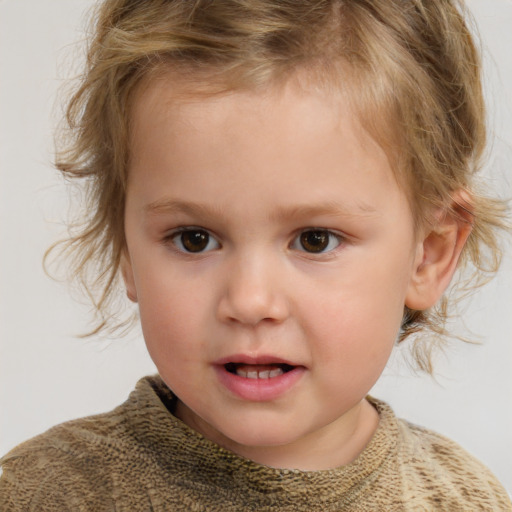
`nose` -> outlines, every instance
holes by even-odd
[[[263,321],[277,323],[283,322],[289,314],[289,305],[284,288],[284,279],[279,267],[276,263],[253,254],[251,257],[240,258],[228,264],[223,277],[221,297],[218,303],[218,316],[221,321],[231,323],[236,323],[249,326],[255,326]]]

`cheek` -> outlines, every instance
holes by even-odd
[[[164,278],[160,276],[145,276],[138,289],[140,319],[145,340],[148,350],[157,366],[168,365],[177,360],[181,360],[189,354],[191,355],[204,338],[196,333],[204,321],[200,318],[204,313],[204,298],[199,293],[195,293],[196,286],[188,286],[176,276],[168,275]],[[195,345],[190,343],[191,339],[196,340]]]
[[[342,361],[345,368],[372,365],[381,365],[385,364],[394,345],[399,331],[402,316],[393,311],[394,321],[390,320],[390,315],[383,311],[384,307],[379,311],[372,310],[363,306],[347,303],[343,312],[339,312],[327,326],[319,326],[316,333],[315,338],[319,340],[318,345],[322,345],[322,357],[327,365],[331,361]]]
[[[347,271],[337,278],[334,276],[322,286],[310,286],[310,294],[303,294],[302,300],[304,305],[302,312],[313,320],[318,317],[318,322],[314,322],[321,329],[336,331],[339,335],[348,334],[352,337],[358,332],[365,338],[365,333],[376,333],[376,338],[389,337],[390,332],[397,334],[400,325],[404,306],[408,280],[404,271],[405,261],[404,266],[398,265],[394,268],[390,265],[382,264],[354,265]]]
[[[206,299],[204,291],[204,282],[197,276],[184,274],[174,265],[169,264],[164,257],[155,257],[136,268],[138,271],[136,277],[138,301],[141,314],[141,321],[146,324],[150,323],[156,325],[165,327],[173,324],[177,327],[188,318],[192,317],[200,311],[203,303]]]
[[[335,387],[339,389],[345,394],[352,390],[354,394],[365,396],[381,375],[387,363],[394,346],[400,322],[389,323],[385,325],[372,317],[370,311],[359,312],[347,306],[345,315],[339,315],[327,332],[319,333],[323,340],[318,343],[324,345],[318,352],[315,358],[321,368],[328,387]]]
[[[304,324],[303,328],[309,330],[309,336],[317,341],[313,349],[317,351],[317,356],[334,376],[342,367],[354,382],[374,380],[385,366],[396,340],[402,321],[405,285],[398,283],[389,276],[394,274],[384,268],[380,269],[374,267],[371,272],[352,272],[350,278],[344,278],[333,285],[331,294],[325,293],[317,295],[318,300],[309,300],[304,302],[303,317],[310,319],[309,325]]]

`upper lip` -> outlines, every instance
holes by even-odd
[[[251,365],[260,365],[281,364],[285,364],[291,366],[302,366],[295,362],[276,356],[264,354],[260,355],[234,354],[229,356],[221,358],[214,362],[215,365],[221,366],[229,363],[233,363]]]

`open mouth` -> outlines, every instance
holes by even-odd
[[[291,365],[283,363],[267,364],[251,364],[230,362],[223,365],[227,372],[243,378],[254,379],[269,379],[278,377],[294,369],[295,367]]]
[[[261,354],[256,356],[244,354],[233,354],[215,362],[214,366],[221,385],[234,395],[246,401],[259,402],[277,400],[297,386],[307,371],[306,367],[300,364],[294,364],[289,360],[284,360],[274,355]]]

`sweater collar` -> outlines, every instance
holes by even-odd
[[[376,408],[380,417],[379,426],[363,452],[350,464],[334,469],[318,471],[305,471],[274,468],[255,463],[223,448],[190,428],[172,414],[176,399],[159,376],[142,378],[124,406],[131,425],[132,432],[146,455],[156,459],[163,472],[172,468],[172,474],[179,473],[180,485],[218,495],[225,495],[226,501],[234,502],[239,499],[246,505],[251,502],[260,509],[323,510],[335,504],[340,505],[350,503],[362,493],[369,490],[372,484],[390,463],[396,451],[398,432],[397,420],[389,406],[378,400],[368,397],[369,402]]]

